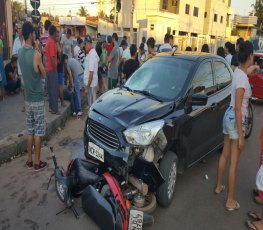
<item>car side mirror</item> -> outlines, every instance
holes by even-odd
[[[208,96],[202,93],[196,93],[192,95],[191,99],[192,100],[188,102],[192,105],[206,105],[208,100]]]

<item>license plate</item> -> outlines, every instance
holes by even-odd
[[[128,230],[142,230],[143,222],[143,212],[141,211],[134,210],[130,210],[129,225],[129,226]]]
[[[101,161],[104,162],[104,150],[98,146],[91,142],[89,142],[88,147],[88,153],[92,156]]]

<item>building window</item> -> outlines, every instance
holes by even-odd
[[[151,24],[150,26],[150,30],[154,30],[154,24]]]
[[[171,27],[167,27],[167,34],[169,34],[170,36],[171,32]]]
[[[172,0],[172,6],[177,6],[177,0]]]
[[[204,13],[204,18],[207,18],[207,12]]]
[[[223,23],[223,16],[221,16],[220,21],[220,23]]]
[[[216,14],[214,14],[214,22],[217,22],[218,15]]]
[[[194,7],[194,11],[193,16],[198,17],[198,13],[199,9],[198,7]]]
[[[177,31],[173,30],[172,33],[172,35],[175,35],[175,32]]]
[[[169,0],[162,0],[162,9],[165,10],[167,9],[167,1]]]
[[[189,16],[190,9],[190,5],[188,4],[186,4],[185,10],[185,14],[188,14]]]

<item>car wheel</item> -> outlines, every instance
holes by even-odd
[[[251,103],[249,103],[248,110],[248,117],[246,117],[245,124],[245,138],[248,138],[251,134],[253,127],[253,108]]]
[[[170,205],[174,194],[175,187],[177,175],[177,157],[174,152],[168,151],[164,156],[162,160],[161,161],[159,169],[161,173],[165,180],[165,181],[158,189],[156,195],[157,193],[157,200],[162,206],[167,207]]]
[[[155,195],[152,193],[148,193],[145,197],[145,202],[144,206],[140,208],[133,205],[132,208],[133,209],[144,212],[150,214],[154,212],[156,208],[157,204]]]

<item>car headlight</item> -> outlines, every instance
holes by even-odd
[[[135,145],[145,146],[150,145],[156,136],[159,131],[164,125],[164,120],[158,120],[156,121],[150,122],[125,130],[124,133],[126,139],[128,143]]]

